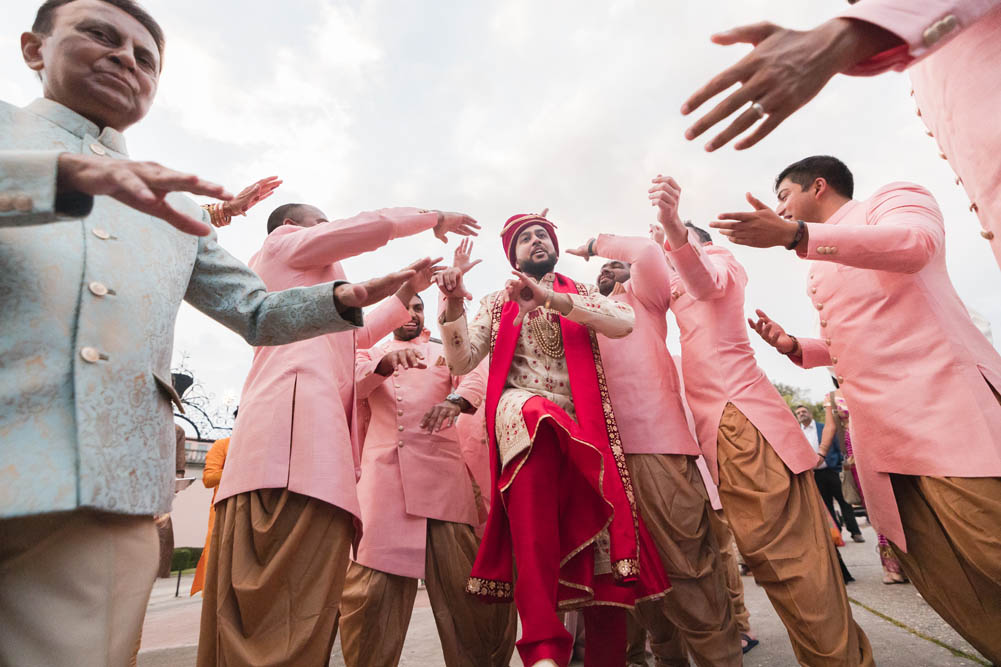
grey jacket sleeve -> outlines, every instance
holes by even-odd
[[[361,308],[346,309],[342,316],[335,304],[333,290],[339,281],[269,293],[263,282],[251,269],[231,255],[218,244],[214,229],[209,235],[199,239],[197,255],[184,299],[199,310],[239,334],[254,346],[285,344],[325,334],[354,329],[363,324]]]

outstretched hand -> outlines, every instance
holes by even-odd
[[[450,212],[444,212],[438,211],[439,219],[433,230],[434,235],[444,243],[448,242],[447,234],[452,233],[462,236],[476,236],[480,226],[475,219],[465,214]]]
[[[751,44],[754,49],[736,63],[718,74],[695,92],[682,106],[681,113],[687,115],[712,98],[739,83],[739,87],[693,124],[685,133],[687,140],[695,139],[709,129],[744,109],[724,130],[706,144],[706,151],[716,150],[764,119],[755,129],[735,144],[737,150],[750,148],[770,133],[787,118],[814,98],[834,75],[900,42],[900,38],[872,24],[837,17],[809,31],[794,31],[766,22],[742,26],[712,36],[711,40],[718,45]]]
[[[798,347],[797,342],[790,336],[785,331],[781,326],[766,315],[761,309],[755,311],[758,317],[757,321],[749,318],[748,322],[752,329],[757,332],[760,337],[779,352],[787,355],[796,351]]]
[[[175,171],[153,162],[139,162],[115,159],[109,157],[61,153],[57,161],[57,187],[59,192],[76,192],[89,195],[107,195],[136,210],[161,219],[183,232],[202,237],[210,233],[211,228],[202,222],[172,207],[165,198],[169,192],[184,192],[211,197],[228,202],[233,197],[223,187],[204,180],[195,175]]]
[[[566,251],[568,254],[584,258],[588,262],[592,255],[590,251],[596,239],[590,238],[585,244],[575,248],[571,248]]]
[[[272,176],[261,179],[244,189],[223,206],[225,213],[231,216],[243,216],[251,208],[261,201],[271,196],[275,190],[284,182],[276,176]]]
[[[341,308],[362,308],[376,303],[393,294],[416,274],[429,268],[432,264],[431,258],[425,258],[415,262],[399,271],[360,283],[343,283],[334,288],[334,298],[337,305]]]
[[[521,324],[526,314],[544,305],[549,295],[548,290],[544,289],[541,285],[520,271],[513,271],[514,279],[508,280],[505,287],[509,300],[516,303],[519,308],[519,312],[513,324],[517,326]]]
[[[799,226],[797,222],[784,219],[748,192],[745,197],[754,210],[749,212],[737,212],[723,213],[719,215],[720,220],[710,223],[710,227],[717,229],[732,242],[741,245],[763,248],[779,246],[787,246],[794,240]]]

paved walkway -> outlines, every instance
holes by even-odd
[[[873,646],[876,663],[881,667],[969,667],[989,664],[978,653],[933,612],[910,585],[884,585],[876,548],[876,536],[870,527],[862,526],[867,542],[860,544],[850,542],[841,550],[842,556],[857,581],[848,587],[855,618],[867,633]],[[140,667],[186,667],[194,665],[201,603],[201,596],[174,598],[176,578],[157,581],[149,604],[138,663]],[[753,629],[762,643],[744,657],[745,667],[794,667],[796,663],[786,633],[761,588],[755,585],[751,577],[744,577],[745,595]],[[421,591],[418,597],[400,664],[404,667],[440,667],[443,662],[432,615],[426,595]],[[344,667],[338,642],[330,661],[331,667]],[[190,586],[191,574],[182,579],[182,596]],[[516,654],[511,667],[523,666]]]

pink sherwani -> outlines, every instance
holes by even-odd
[[[743,268],[728,250],[714,246],[700,246],[693,240],[667,255],[678,273],[672,288],[674,295],[671,307],[681,331],[682,364],[687,402],[695,418],[698,439],[714,482],[718,483],[716,447],[720,418],[727,403],[733,403],[762,434],[793,474],[812,469],[817,459],[792,412],[756,362],[749,340],[744,312],[744,293],[747,277]]]
[[[667,312],[671,303],[671,270],[659,245],[649,239],[603,234],[596,239],[595,252],[599,256],[631,263],[631,278],[623,284],[617,284],[609,298],[630,305],[636,317],[632,335],[622,339],[598,338],[612,405],[625,454],[676,454],[698,456],[700,450],[686,423],[678,373],[666,346],[667,328]]]
[[[1001,98],[1001,0],[866,0],[851,7],[842,15],[873,23],[899,36],[906,44],[876,56],[855,68],[851,74],[876,74],[891,68],[898,70],[909,69],[918,112],[938,144],[941,157],[949,161],[971,200],[971,209],[979,216],[983,236],[989,240],[997,261],[1001,264],[1001,156],[1001,125],[997,121]]]
[[[362,514],[363,534],[359,544],[356,559],[361,565],[390,574],[413,578],[425,578],[427,518],[476,526],[478,519],[471,483],[454,426],[432,434],[419,427],[424,414],[454,390],[475,407],[479,407],[486,392],[482,376],[461,380],[451,375],[445,362],[442,345],[429,340],[427,331],[412,341],[392,340],[368,350],[358,350],[356,373],[359,397],[367,399],[372,414],[363,450],[358,492]],[[385,353],[402,348],[412,348],[422,352],[427,369],[396,370],[391,376],[380,376],[375,369]]]
[[[216,503],[239,493],[268,488],[281,488],[322,500],[360,517],[355,481],[360,459],[354,377],[355,346],[367,347],[410,319],[407,308],[394,296],[366,315],[366,329],[353,333],[329,334],[283,346],[255,348],[254,359],[241,396],[240,409]],[[376,249],[393,239],[433,228],[437,221],[437,213],[422,213],[412,208],[394,208],[359,214],[352,218],[305,228],[287,225],[273,231],[249,263],[271,291],[345,279],[340,260]]]
[[[882,188],[868,201],[847,203],[824,224],[810,223],[806,258],[814,261],[808,279],[808,294],[819,312],[822,339],[800,339],[804,368],[833,365],[851,412],[852,445],[870,517],[876,529],[902,549],[907,548],[888,473],[925,476],[1001,477],[1001,408],[988,383],[1001,389],[1001,357],[974,324],[954,289],[946,269],[943,218],[930,192],[910,183],[895,183]]]
[[[722,505],[717,484],[714,480],[704,457],[700,454],[697,459],[697,465],[709,496],[711,505],[714,510],[722,510]],[[693,438],[697,440],[695,420],[684,396],[684,385],[683,374],[679,378],[681,382],[680,388],[682,401],[685,413],[686,423]],[[675,366],[680,366],[682,362],[680,356],[671,355]]]
[[[485,413],[481,408],[474,413],[465,413],[460,416],[455,425],[462,455],[471,476],[479,488],[480,494],[478,506],[478,531],[485,524],[489,510],[491,493],[490,452]],[[464,377],[468,380],[474,378],[485,387],[489,369],[489,359],[485,358],[472,372]]]

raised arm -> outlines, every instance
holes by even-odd
[[[306,228],[290,226],[280,228],[272,232],[264,247],[266,251],[296,270],[305,270],[320,267],[380,248],[396,238],[413,235],[435,227],[439,218],[438,212],[408,208],[389,208],[359,214],[351,218],[320,224]]]
[[[139,162],[56,151],[0,150],[0,226],[21,226],[43,224],[88,216],[92,210],[94,196],[107,195],[136,210],[161,219],[183,232],[199,236],[206,236],[210,230],[208,213],[196,207],[177,207],[178,198],[167,197],[166,193],[185,192],[227,200],[233,197],[220,186],[207,182],[192,174],[181,173],[151,162]]]
[[[236,332],[252,345],[281,345],[320,335],[353,329],[362,325],[362,307],[378,302],[394,293],[408,280],[431,264],[431,258],[419,260],[403,270],[361,283],[333,282],[269,293],[263,282],[250,268],[237,260],[218,244],[215,232],[211,231],[209,235],[199,239],[198,251],[184,298],[194,307]],[[190,200],[189,206],[197,208]]]
[[[723,297],[734,272],[739,273],[728,256],[721,256],[716,260],[703,247],[693,231],[685,227],[678,214],[682,187],[670,176],[657,175],[652,181],[652,186],[648,191],[651,204],[656,207],[657,223],[662,229],[666,242],[665,247],[668,259],[685,286],[687,292],[696,300],[708,300]]]
[[[465,311],[461,310],[463,299],[448,299],[448,305],[439,320],[444,348],[444,355],[452,376],[460,376],[472,372],[480,362],[489,354],[490,337],[492,326],[492,310],[494,299],[503,298],[499,292],[483,298],[480,303],[480,308],[472,321],[468,323]],[[456,307],[460,309],[457,316],[452,309]]]
[[[972,25],[989,12],[1001,6],[1001,0],[923,0],[919,3],[908,0],[867,0],[853,5],[840,14],[839,18],[853,20],[892,35],[898,40],[879,52],[854,64],[844,72],[851,75],[873,75],[892,69],[899,71],[911,66],[943,47],[964,30]]]
[[[797,249],[797,254],[804,259],[832,262],[859,268],[904,273],[916,273],[943,250],[945,230],[942,215],[934,198],[927,190],[914,184],[898,183],[882,189],[872,198],[864,226],[852,225],[809,224],[806,242]]]
[[[748,319],[748,324],[763,340],[782,354],[786,356],[794,363],[804,368],[809,368],[832,365],[830,353],[826,343],[818,339],[808,338],[798,338],[787,334],[783,327],[769,317],[759,308],[756,312],[758,320]]]
[[[630,277],[629,281],[636,298],[652,309],[666,311],[670,305],[671,283],[671,271],[661,247],[648,238],[602,234],[596,238],[593,246],[595,254],[599,256],[630,263]]]

